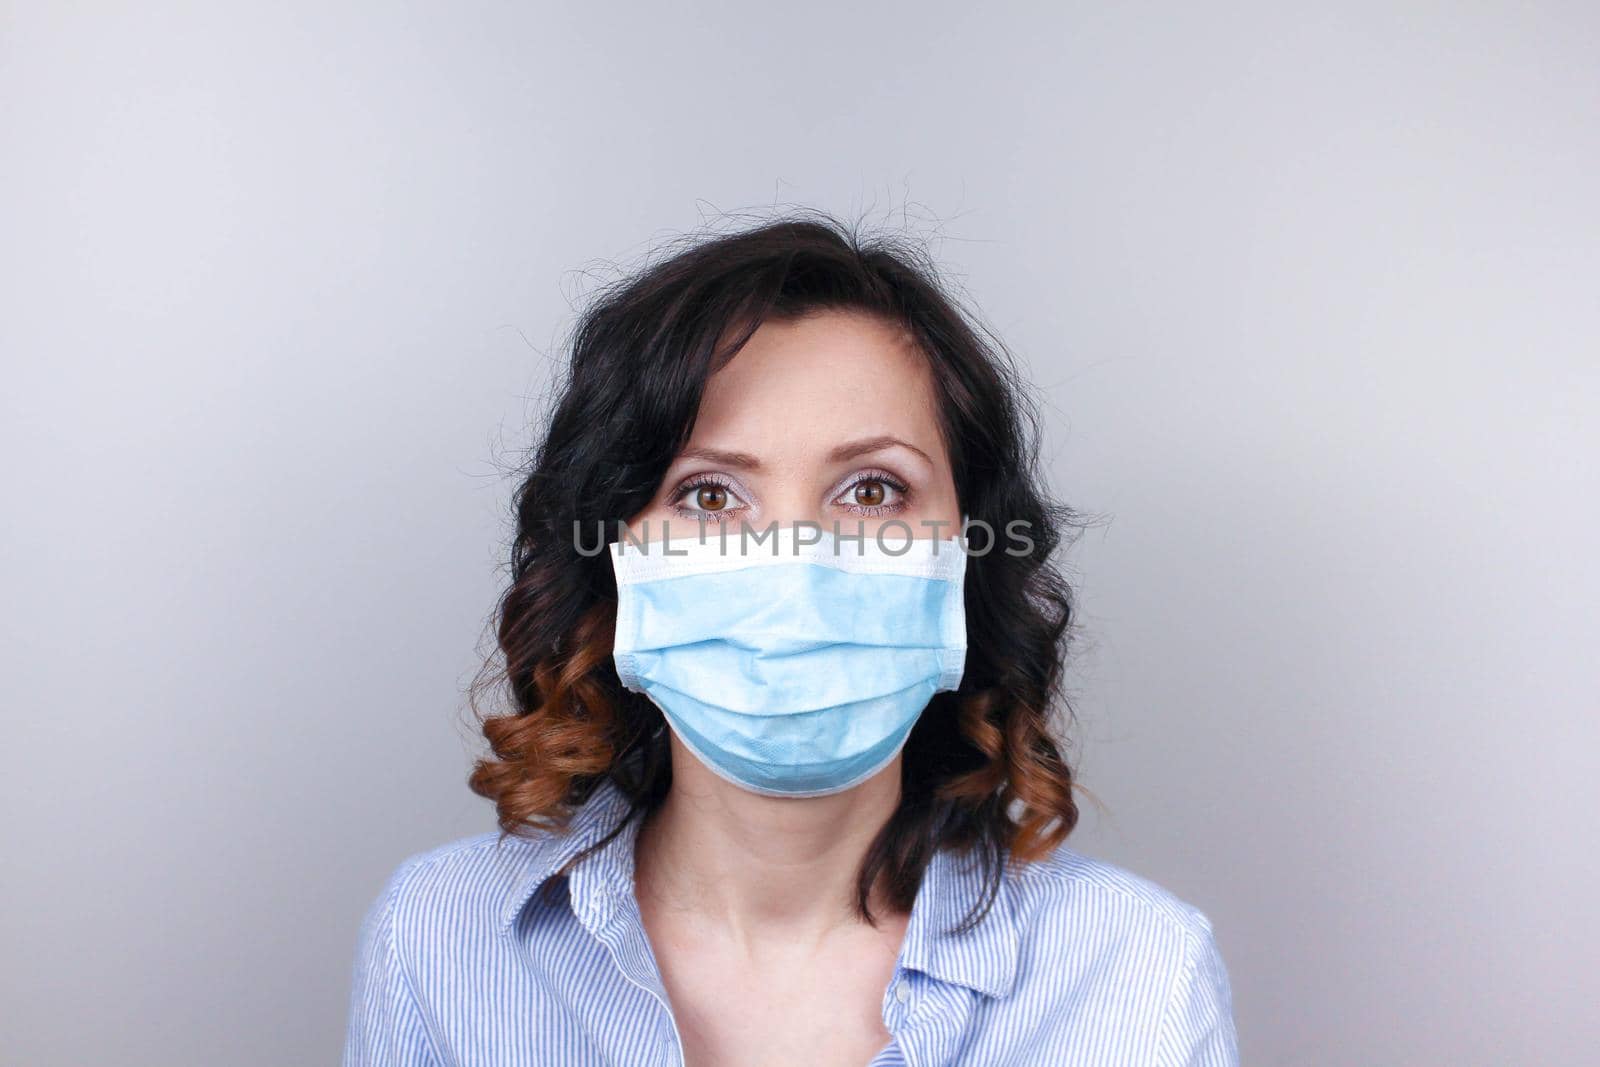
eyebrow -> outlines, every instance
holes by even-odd
[[[830,452],[828,458],[830,462],[844,462],[866,454],[897,446],[902,447],[916,454],[932,465],[933,461],[925,452],[906,441],[891,435],[879,435],[849,442],[839,445]]]
[[[758,457],[748,453],[701,447],[685,448],[678,457],[700,459],[736,468],[750,470],[759,470],[762,465]]]
[[[898,446],[913,452],[932,465],[933,461],[924,451],[896,436],[884,434],[843,443],[830,451],[827,457],[829,462],[838,463],[845,462],[866,454]],[[705,447],[691,447],[683,450],[679,455],[678,459],[698,459],[738,469],[756,471],[761,470],[763,465],[758,457],[749,453]]]

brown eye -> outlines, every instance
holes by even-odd
[[[698,508],[708,511],[719,511],[725,508],[727,501],[727,493],[725,489],[719,486],[706,485],[696,488],[696,503]]]
[[[868,479],[857,483],[854,489],[855,504],[865,507],[881,506],[886,496],[886,487],[882,481]]]

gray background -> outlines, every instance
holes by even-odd
[[[13,1064],[306,1064],[336,1061],[359,916],[404,855],[493,825],[463,782],[476,746],[462,703],[498,587],[508,481],[572,308],[598,274],[720,213],[796,202],[919,231],[1033,372],[1051,420],[1047,459],[1058,492],[1102,520],[1069,554],[1086,628],[1072,674],[1083,780],[1102,801],[1074,843],[1163,883],[1213,916],[1233,978],[1245,1059],[1252,1064],[1582,1064],[1600,1042],[1597,918],[1596,403],[1600,398],[1600,13],[1593,4],[1097,5],[33,5],[0,7],[0,315],[4,549],[0,1059]]]

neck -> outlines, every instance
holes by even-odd
[[[664,801],[640,829],[635,855],[637,891],[655,903],[717,926],[741,942],[778,938],[814,940],[856,920],[855,905],[860,865],[870,844],[899,804],[900,760],[856,787],[834,795],[802,799],[764,796],[744,790],[714,775],[673,741],[673,783]],[[875,897],[872,901],[875,915],[886,906]]]

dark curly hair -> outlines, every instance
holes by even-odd
[[[611,658],[616,592],[608,554],[581,554],[573,531],[609,527],[645,508],[692,429],[707,379],[743,347],[760,323],[829,309],[867,313],[906,330],[929,361],[962,514],[997,531],[1024,521],[1034,546],[1026,556],[996,551],[970,556],[965,583],[968,652],[960,689],[934,695],[904,747],[901,802],[865,855],[857,883],[856,910],[869,923],[871,890],[881,882],[893,907],[909,911],[929,860],[940,847],[978,853],[988,891],[961,925],[975,923],[992,903],[1005,863],[1039,859],[1067,837],[1077,820],[1072,773],[1048,721],[1053,703],[1066,703],[1060,682],[1072,618],[1073,594],[1051,558],[1076,516],[1045,493],[1036,465],[1038,424],[1004,348],[943,291],[930,256],[914,241],[860,234],[825,214],[782,217],[741,232],[700,239],[600,292],[579,318],[549,423],[516,492],[510,583],[495,614],[499,651],[473,684],[471,701],[493,753],[475,762],[469,786],[495,803],[502,834],[559,829],[604,778],[612,781],[633,804],[611,835],[661,802],[671,781],[667,727],[653,703],[621,686]],[[482,714],[479,697],[490,686],[504,689],[514,708],[507,714]]]

